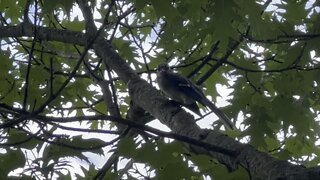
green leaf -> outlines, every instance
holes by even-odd
[[[136,145],[133,139],[131,138],[124,138],[122,139],[121,139],[117,145],[117,151],[119,154],[120,155],[127,157],[135,157],[137,153],[136,149]]]
[[[131,45],[131,42],[124,40],[120,39],[116,39],[112,41],[114,47],[115,46],[119,51],[119,55],[124,59],[130,61],[134,61],[135,57],[137,57],[138,56],[136,52],[136,48]]]
[[[43,154],[43,158],[44,162],[48,162],[53,159],[56,163],[59,159],[59,158],[66,157],[77,157],[88,162],[89,162],[88,158],[81,153],[84,152],[90,152],[99,154],[103,154],[102,146],[105,142],[99,139],[93,138],[87,139],[83,139],[81,135],[78,136],[75,136],[70,139],[71,138],[60,138],[56,143],[59,145],[50,145],[46,147]]]
[[[74,21],[69,21],[65,19],[61,24],[66,28],[69,30],[76,31],[81,31],[85,29],[83,21],[80,21],[78,17],[76,17],[72,20]]]
[[[0,170],[0,174],[4,175],[3,177],[7,177],[5,178],[6,180],[9,172],[17,168],[22,167],[25,165],[25,160],[26,160],[24,155],[20,149],[16,150],[6,149],[6,152],[0,154],[0,165],[1,163]]]
[[[225,0],[216,0],[213,5],[212,10],[213,13],[212,18],[209,22],[210,24],[208,29],[212,29],[213,36],[217,39],[215,40],[220,40],[220,45],[221,49],[226,50],[229,42],[229,39],[235,39],[237,36],[236,30],[232,25],[234,20],[236,20],[238,16],[235,12],[235,10],[239,8],[238,7],[234,2],[233,0],[223,1]]]
[[[35,148],[38,145],[39,141],[33,138],[31,138],[31,136],[22,131],[15,129],[11,128],[8,132],[8,139],[7,143],[12,144],[17,144],[16,147],[31,149]]]
[[[67,13],[69,15],[74,2],[74,0],[57,0],[53,1],[49,0],[44,0],[43,3],[43,9],[45,13],[50,13],[48,14],[52,13],[54,9],[58,7],[62,7]]]
[[[140,12],[143,8],[144,10],[144,7],[148,5],[149,2],[150,4],[150,0],[133,0],[136,8],[138,12],[139,10]]]
[[[187,166],[187,163],[183,162],[178,162],[174,163],[169,163],[165,166],[157,171],[157,177],[159,177],[159,179],[189,179],[194,176],[198,176],[198,173],[193,172],[190,167]]]
[[[91,165],[90,163],[89,168],[90,169],[86,170],[83,168],[82,168],[85,174],[85,175],[84,177],[90,179],[94,179],[95,175],[96,177],[97,171],[94,165],[92,163]],[[78,177],[78,179],[82,179],[83,177]],[[106,175],[110,176],[110,174],[108,174]],[[106,176],[105,177],[106,179]]]
[[[156,13],[159,18],[163,17],[163,16],[167,18],[170,23],[174,23],[179,16],[177,9],[174,8],[171,3],[171,0],[160,0],[162,1],[156,0],[151,0],[151,2]]]

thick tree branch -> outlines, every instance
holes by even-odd
[[[243,35],[243,36],[247,41],[256,43],[275,44],[287,43],[291,43],[295,41],[307,41],[311,39],[319,38],[320,36],[320,34],[293,34],[291,35],[280,35],[276,37],[267,39],[256,39],[248,35]]]
[[[96,34],[97,32],[95,31],[97,31],[96,27],[94,23],[94,20],[92,12],[90,8],[87,3],[89,2],[85,0],[77,0],[77,2],[80,8],[86,22],[85,23],[86,27],[85,30],[86,28],[86,33],[92,36]]]

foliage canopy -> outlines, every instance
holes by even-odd
[[[320,159],[319,143],[320,81],[320,3],[310,0],[271,1],[257,0],[177,0],[102,0],[98,1],[72,0],[0,0],[0,36],[1,40],[0,65],[0,179],[10,176],[31,177],[39,179],[52,178],[65,178],[114,179],[118,178],[201,179],[208,177],[219,179],[246,179],[250,176],[263,179],[270,177],[262,171],[252,170],[241,162],[235,167],[228,163],[232,147],[225,142],[217,145],[213,140],[198,144],[191,132],[202,131],[195,123],[166,121],[171,108],[160,109],[163,99],[151,93],[153,88],[146,85],[139,88],[150,88],[150,93],[128,84],[138,79],[136,73],[151,85],[155,86],[155,68],[162,63],[168,63],[176,72],[193,80],[214,101],[223,97],[227,105],[221,109],[235,122],[238,130],[224,133],[235,139],[234,145],[249,144],[271,158],[311,167],[318,166]],[[168,133],[142,125],[157,118],[175,133]],[[180,141],[221,153],[229,158],[216,159],[217,155],[196,151],[190,146],[185,146]],[[203,120],[212,131],[219,133],[220,126],[212,115]],[[170,141],[164,137],[176,139]]]

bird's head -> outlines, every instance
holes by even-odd
[[[157,71],[158,73],[165,72],[169,71],[170,69],[168,65],[166,64],[160,64],[159,66],[158,64]]]

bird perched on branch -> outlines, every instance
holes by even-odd
[[[219,109],[209,100],[205,96],[201,89],[194,84],[188,79],[178,74],[171,71],[167,64],[160,64],[157,69],[157,81],[160,88],[165,94],[166,96],[170,98],[174,101],[186,107],[195,113],[201,116],[199,108],[196,102],[200,103],[204,106],[209,108],[218,116],[225,126],[230,129],[234,129],[234,126],[230,119]]]

